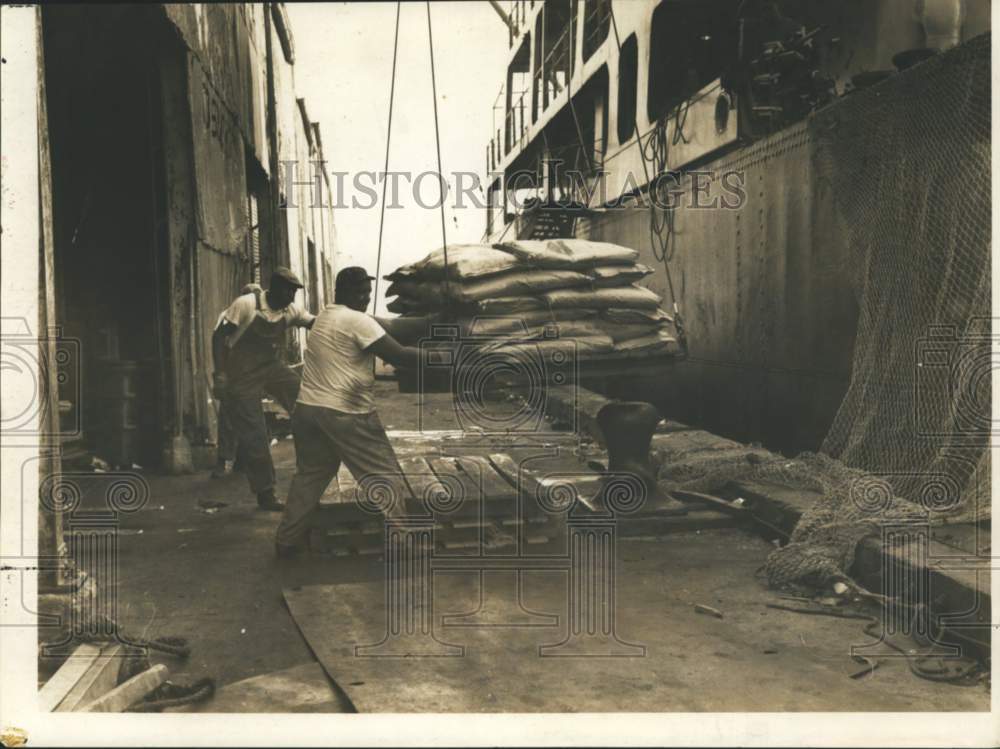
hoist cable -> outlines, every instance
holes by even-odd
[[[394,103],[394,92],[396,77],[401,2],[397,1],[396,16],[389,103],[388,122],[386,141],[384,176],[381,210],[379,228],[373,304],[377,306],[384,224],[386,201],[386,192],[388,184],[388,169],[390,153],[392,120]]]
[[[582,130],[573,100],[572,87],[572,79],[574,72],[575,49],[568,52],[569,66],[567,85],[567,98],[571,114],[573,119],[580,148],[587,160],[588,170],[594,172],[594,166],[591,151],[585,147]],[[570,20],[570,26],[567,32],[567,36],[571,39],[574,35],[571,33],[575,19],[571,15]]]
[[[430,62],[434,118],[438,173],[442,184],[440,210],[444,267],[444,293],[446,303],[448,296],[448,276],[449,270],[444,203],[447,184],[444,180],[442,168],[436,88],[436,84],[430,2],[427,0],[426,7]]]
[[[636,119],[633,125],[650,201],[650,241],[653,254],[663,264],[674,313],[674,325],[678,335],[678,341],[685,356],[687,352],[687,342],[682,319],[673,283],[669,260],[673,252],[667,248],[673,235],[673,210],[669,209],[665,222],[661,224],[656,215],[656,209],[652,197],[654,187],[647,162],[645,149]],[[666,136],[664,123],[660,121],[646,145],[651,145],[658,152],[662,146],[663,168],[658,169],[657,178],[664,168],[669,168]],[[609,13],[617,48],[620,55],[622,46],[613,5],[609,3]],[[661,232],[665,225],[668,230],[668,239],[666,243],[662,243]],[[657,142],[652,141],[657,136]]]

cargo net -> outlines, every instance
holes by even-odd
[[[992,342],[990,320],[991,162],[990,37],[987,33],[820,112],[810,123],[817,167],[828,180],[848,237],[852,282],[860,309],[850,385],[820,451],[788,459],[755,447],[662,456],[661,480],[679,488],[712,492],[732,480],[766,481],[816,492],[822,497],[801,518],[788,543],[770,555],[764,570],[771,586],[820,585],[847,578],[858,542],[889,525],[917,521],[924,523],[974,521],[989,518]]]

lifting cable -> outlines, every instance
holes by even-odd
[[[663,263],[674,314],[674,323],[683,358],[688,355],[687,340],[670,270],[669,261],[672,257],[671,240],[673,236],[673,210],[668,208],[668,216],[662,224],[657,218],[652,197],[653,186],[647,159],[646,148],[643,143],[637,119],[633,125],[650,200],[650,243],[655,258]],[[620,55],[622,47],[613,4],[609,3],[609,13],[617,47]],[[660,135],[662,139],[664,163],[656,175],[668,168],[665,132]],[[668,230],[668,237],[665,243],[659,233],[665,226]],[[656,129],[665,128],[665,123],[659,122]],[[649,141],[658,135],[655,130]],[[653,144],[653,148],[658,149],[660,144]],[[685,107],[685,120],[687,112]]]
[[[569,68],[567,84],[567,98],[570,110],[574,123],[580,148],[586,158],[589,171],[594,172],[594,167],[593,160],[591,151],[585,146],[580,122],[575,107],[573,100],[572,85],[572,79],[575,72],[574,68],[575,58],[575,49],[569,51],[568,55],[569,59]],[[566,33],[569,38],[575,37],[572,31],[575,22],[575,15],[570,15],[570,26]],[[607,137],[605,132],[605,142]]]
[[[388,169],[390,152],[392,119],[393,113],[397,60],[401,2],[397,1],[392,67],[392,74],[390,86],[390,91],[384,174],[383,181],[382,201],[379,228],[374,292],[374,304],[377,305],[379,284],[382,246],[386,199],[386,192],[388,184]]]
[[[441,195],[440,212],[444,269],[444,281],[443,288],[445,305],[449,300],[448,287],[448,275],[449,271],[444,202],[448,184],[444,180],[442,168],[436,87],[430,1],[426,0],[426,8],[432,91],[437,160],[438,173],[441,184]]]
[[[446,199],[447,188],[442,169],[436,86],[430,1],[427,1],[426,8],[431,77],[437,164],[439,178],[441,186],[440,217],[441,221],[442,249],[444,257],[444,289],[446,301],[448,296],[448,255],[444,204]],[[388,170],[391,140],[391,132],[398,53],[401,1],[397,0],[396,15],[388,119],[384,176],[377,251],[374,297],[377,305],[386,201],[386,195],[388,184]]]

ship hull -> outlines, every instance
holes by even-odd
[[[712,175],[740,174],[746,193],[742,206],[734,209],[701,209],[687,205],[675,211],[674,254],[668,266],[688,337],[690,358],[666,368],[659,376],[625,382],[612,379],[602,385],[611,394],[654,401],[669,418],[689,422],[736,439],[761,442],[776,450],[819,449],[849,384],[859,307],[851,284],[849,238],[817,156],[820,146],[811,123],[805,123],[706,164],[702,171]],[[653,255],[648,209],[636,208],[610,209],[578,222],[576,235],[638,248],[643,262],[657,270],[645,285],[662,295],[668,311],[673,300],[663,262]],[[718,196],[715,186],[706,201]]]

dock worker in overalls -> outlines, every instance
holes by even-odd
[[[279,353],[286,340],[286,331],[292,326],[310,328],[316,317],[294,302],[295,294],[304,285],[289,268],[277,267],[272,275],[269,288],[265,291],[258,287],[238,297],[221,315],[212,339],[214,363],[213,390],[236,437],[238,455],[260,509],[279,512],[284,508],[274,494],[275,474],[270,452],[270,443],[261,401],[264,394],[269,395],[291,414],[299,392],[300,376],[280,360]]]

